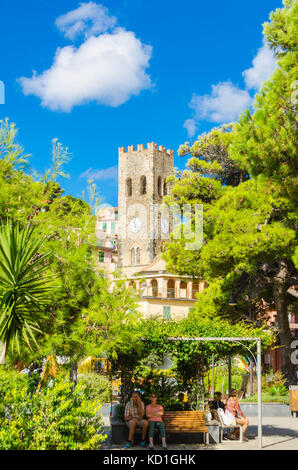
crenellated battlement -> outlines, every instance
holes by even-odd
[[[174,155],[174,151],[169,149],[161,145],[159,147],[157,143],[151,142],[152,143],[147,143],[146,149],[144,144],[138,144],[136,149],[134,145],[128,146],[127,149],[123,146],[118,148],[119,154],[122,153],[128,153],[137,152],[150,151],[155,150],[161,153],[167,154],[168,156],[172,156]]]

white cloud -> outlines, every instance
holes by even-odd
[[[221,82],[216,85],[212,85],[212,91],[210,95],[204,95],[200,96],[194,94],[190,103],[190,107],[194,109],[195,113],[195,119],[197,120],[204,119],[213,122],[222,123],[236,119],[241,112],[252,104],[252,98],[247,90],[243,90],[236,86],[230,81]]]
[[[23,77],[19,79],[25,95],[33,94],[40,97],[43,106],[55,111],[63,111],[70,112],[74,106],[93,101],[110,106],[118,106],[124,103],[133,95],[137,95],[143,90],[151,87],[150,77],[146,72],[151,57],[152,47],[144,45],[136,38],[134,33],[120,28],[113,32],[90,37],[79,47],[69,46],[57,49],[53,64],[50,68],[38,75],[35,71],[31,78]]]
[[[193,137],[196,132],[197,128],[197,127],[195,119],[188,119],[184,122],[183,126],[187,131],[189,137]]]
[[[104,169],[96,169],[90,168],[80,175],[81,178],[91,179],[95,181],[113,180],[117,180],[118,178],[118,166],[114,166]]]
[[[76,106],[93,101],[104,105],[116,107],[128,101],[132,96],[137,95],[143,90],[151,88],[152,84],[147,70],[152,53],[152,47],[144,44],[135,36],[134,32],[119,27],[115,29],[117,19],[109,14],[107,8],[92,1],[88,3],[81,3],[79,7],[57,18],[56,23],[58,29],[71,39],[75,39],[79,35],[84,35],[84,41],[78,46],[71,45],[57,49],[51,67],[40,73],[33,71],[32,77],[22,77],[18,80],[25,95],[34,95],[40,97],[42,106],[55,111],[69,112]]]
[[[109,12],[107,8],[100,4],[91,1],[87,3],[81,3],[78,8],[58,17],[55,22],[58,29],[68,38],[73,40],[79,35],[83,34],[87,37],[103,33],[111,29],[116,25],[117,21],[115,17],[109,15]]]
[[[244,110],[253,104],[254,99],[248,91],[253,90],[258,91],[264,82],[270,77],[276,66],[276,61],[273,53],[263,41],[262,47],[258,49],[257,53],[252,62],[252,67],[243,71],[242,76],[244,77],[245,87],[241,88],[235,85],[230,81],[221,82],[211,86],[212,89],[211,94],[201,95],[194,94],[189,105],[194,111],[194,116],[184,122],[183,127],[186,128],[189,136],[194,135],[197,125],[200,120],[205,120],[219,124],[235,120]]]
[[[270,76],[276,67],[276,61],[273,53],[264,42],[263,45],[258,51],[252,62],[253,66],[242,73],[244,78],[247,89],[259,90],[262,85]]]

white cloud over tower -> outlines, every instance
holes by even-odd
[[[57,27],[68,39],[74,40],[81,36],[85,39],[79,46],[71,45],[57,49],[54,57],[52,67],[38,74],[35,70],[31,78],[21,77],[19,81],[25,95],[35,95],[39,97],[43,106],[54,111],[70,112],[76,106],[93,101],[104,105],[116,107],[126,102],[134,95],[138,95],[142,90],[151,88],[152,84],[151,79],[147,71],[152,53],[152,46],[145,45],[136,36],[134,32],[116,26],[118,20],[110,15],[106,8],[93,2],[79,4],[78,8],[59,17],[55,22]]]

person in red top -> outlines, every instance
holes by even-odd
[[[225,409],[229,411],[235,417],[236,423],[241,425],[242,427],[243,439],[244,441],[248,441],[248,440],[245,435],[249,422],[249,421],[242,411],[240,407],[239,403],[237,399],[237,392],[234,388],[229,394],[229,398],[226,401],[225,405]],[[236,435],[237,430],[231,435],[232,439],[233,437],[237,438]]]
[[[165,427],[162,418],[164,414],[164,409],[161,405],[157,404],[157,396],[154,392],[151,395],[151,404],[146,406],[146,415],[148,419],[149,423],[149,430],[148,434],[149,438],[149,448],[152,449],[154,448],[153,441],[154,431],[155,425],[159,430],[160,434],[162,438],[162,446],[165,450],[166,446]]]

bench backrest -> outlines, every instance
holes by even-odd
[[[163,418],[165,426],[168,431],[189,432],[208,432],[208,428],[205,422],[205,415],[204,411],[165,411]]]

